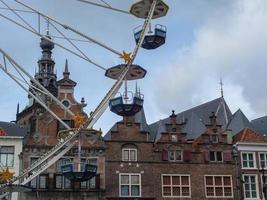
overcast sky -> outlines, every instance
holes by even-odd
[[[141,49],[134,63],[140,65],[147,70],[147,76],[142,80],[137,82],[145,96],[145,109],[147,120],[150,123],[166,117],[170,114],[172,109],[179,112],[208,101],[220,97],[220,77],[224,83],[224,96],[232,112],[235,112],[240,107],[250,120],[267,114],[267,85],[266,80],[267,70],[266,65],[267,53],[267,0],[165,0],[170,7],[167,17],[152,21],[152,25],[159,23],[168,27],[166,44],[158,49],[149,51]],[[144,21],[132,16],[92,6],[73,0],[24,0],[24,2],[67,24],[72,26],[92,37],[121,52],[123,50],[132,51],[135,45],[132,30]],[[75,92],[75,96],[78,101],[84,96],[88,104],[85,111],[89,112],[94,109],[114,82],[104,76],[104,71],[56,46],[53,53],[56,64],[58,79],[62,78],[62,72],[66,58],[69,62],[70,77],[78,83]],[[0,47],[6,51],[29,72],[33,75],[41,54],[39,44],[40,38],[2,18],[0,18]],[[0,70],[0,121],[10,121],[15,119],[16,107],[18,101],[22,110],[27,104],[27,94],[4,74]],[[122,63],[117,55],[113,54],[106,50],[91,43],[78,42],[77,45],[94,61],[107,68]],[[96,125],[106,131],[121,118],[107,110]],[[113,6],[127,11],[134,0],[105,0]],[[38,20],[37,15],[25,13],[21,15],[37,29]],[[19,21],[11,12],[0,10],[1,14],[7,15]],[[25,9],[9,0],[4,0],[15,8]],[[45,32],[46,26],[45,21],[41,20],[41,32]],[[78,38],[74,33],[63,30],[68,36]],[[50,35],[58,35],[54,29],[50,27]],[[65,41],[56,38],[55,41],[68,46]],[[135,89],[135,82],[129,82],[130,89]]]

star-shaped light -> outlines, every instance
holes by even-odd
[[[74,119],[74,123],[76,128],[78,128],[83,124],[84,124],[86,120],[85,117],[79,114],[75,115],[73,119]]]
[[[1,181],[6,182],[8,182],[12,180],[14,173],[9,171],[9,168],[7,168],[1,172],[0,173],[0,177]]]
[[[128,53],[124,51],[123,52],[120,56],[120,58],[122,58],[125,62],[126,63],[130,62],[132,58],[131,55],[133,53]]]

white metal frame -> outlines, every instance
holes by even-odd
[[[162,197],[167,198],[179,197],[180,198],[191,198],[191,178],[190,174],[162,174],[161,177],[161,183],[162,193]],[[183,186],[183,185],[179,184],[181,185],[173,185],[172,182],[172,177],[174,177],[175,176],[180,177],[180,180],[182,176],[185,176],[189,178],[189,185],[184,185],[184,186],[189,187],[189,196],[182,196],[181,189]],[[166,186],[171,187],[171,196],[164,196],[164,192],[163,187]],[[173,187],[174,187],[176,186],[180,187],[180,192],[181,196],[173,196]],[[170,185],[164,185],[163,182],[163,177],[166,176],[170,177],[171,183]]]
[[[232,175],[204,175],[204,180],[205,190],[205,194],[206,198],[232,198],[234,197],[233,190],[233,184]],[[232,196],[224,196],[224,189],[225,187],[229,187],[230,186],[225,186],[224,184],[219,187],[222,187],[223,191],[223,196],[207,196],[207,187],[210,187],[208,186],[215,188],[220,186],[216,186],[215,183],[215,177],[222,177],[222,183],[223,181],[223,177],[230,177],[231,185],[231,190]],[[212,186],[210,185],[207,186],[206,181],[206,177],[213,177],[213,182],[214,184]]]
[[[141,177],[141,173],[120,173],[119,176],[119,196],[122,197],[141,197],[142,195],[142,190]],[[122,196],[121,193],[121,176],[125,175],[123,176],[129,176],[129,196]],[[139,176],[139,194],[141,195],[137,196],[132,196],[131,193],[131,185],[132,187],[131,180],[131,176]],[[138,184],[133,184],[136,185]]]
[[[8,183],[8,184],[13,183],[17,181],[32,172],[32,174],[25,179],[21,184],[26,184],[37,176],[53,164],[72,148],[75,144],[77,142],[76,137],[79,134],[80,130],[86,127],[91,129],[95,122],[99,119],[106,109],[108,105],[108,101],[116,95],[122,84],[124,79],[140,48],[143,42],[146,33],[148,29],[149,22],[151,21],[156,6],[157,0],[153,0],[147,19],[144,21],[143,28],[140,39],[135,48],[132,54],[132,59],[128,62],[126,67],[118,79],[108,92],[100,103],[90,116],[88,120],[75,131],[70,133],[65,139],[63,139],[49,151],[47,152],[39,159],[28,168],[23,171],[20,176],[12,178],[14,179]],[[18,80],[14,78],[11,74],[7,73],[6,64],[0,65],[2,70],[8,75],[20,86],[28,93],[30,93]],[[18,68],[22,70],[26,75],[31,76],[21,67],[7,54],[0,48],[0,52],[14,64]],[[47,106],[36,97],[32,94],[31,94],[34,99],[35,97],[37,102],[38,102],[48,111],[55,117],[58,118]],[[2,184],[0,187],[1,192],[1,188],[5,187],[7,184]],[[37,84],[42,85],[34,79],[32,81]],[[47,90],[47,94],[50,94],[52,99],[53,96]],[[68,110],[63,104],[62,108]],[[42,36],[42,38],[49,39],[49,38]],[[69,128],[64,122],[60,122],[65,125]],[[55,98],[56,102],[60,100]],[[62,105],[61,102],[58,104]]]

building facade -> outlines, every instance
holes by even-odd
[[[244,128],[241,132],[234,136],[235,147],[237,154],[238,165],[237,165],[239,177],[239,185],[238,189],[240,189],[240,199],[267,199],[267,176],[266,178],[267,173],[266,168],[267,170],[267,137],[259,134],[248,128]]]
[[[18,176],[21,169],[21,161],[22,163],[21,155],[23,147],[23,139],[26,134],[26,130],[14,123],[4,122],[0,122],[0,167],[2,172],[8,169],[14,176]],[[11,197],[10,194],[4,193],[2,194],[4,198],[14,200],[18,200],[19,198],[18,194],[19,195],[16,191],[15,193],[11,193]],[[1,182],[3,181],[2,179]]]
[[[177,116],[173,113],[162,127],[160,135],[157,141],[150,140],[149,132],[141,130],[141,124],[136,122],[135,117],[124,117],[123,121],[116,124],[116,128],[110,132],[110,136],[106,141],[106,190],[105,195],[106,199],[190,199],[194,200],[205,199],[234,199],[236,195],[235,186],[235,165],[232,156],[232,145],[228,143],[226,134],[221,131],[221,125],[217,124],[216,116],[213,114],[210,118],[210,123],[206,125],[206,130],[199,137],[192,141],[187,139],[187,133],[182,131],[186,125],[187,122],[177,123]]]
[[[105,159],[104,155],[105,149],[101,131],[90,129],[83,129],[79,136],[79,141],[81,149],[76,145],[66,154],[59,160],[32,181],[27,185],[33,188],[33,192],[26,192],[22,193],[20,199],[24,200],[35,199],[79,199],[101,199],[101,192],[105,187],[105,167]],[[66,137],[69,133],[61,123],[50,115],[50,113],[45,110],[31,97],[29,97],[29,103],[27,107],[17,114],[17,123],[28,128],[28,132],[24,139],[22,159],[23,161],[22,168],[25,169],[29,166],[58,143],[61,138]],[[43,86],[62,102],[62,104],[68,108],[74,113],[87,119],[88,117],[83,109],[86,105],[83,98],[79,103],[74,96],[74,91],[76,84],[70,77],[70,73],[68,69],[68,63],[66,60],[65,68],[62,79],[58,80],[54,71],[55,63],[52,57],[52,50],[55,46],[52,42],[42,39],[40,45],[42,49],[42,56],[38,63],[38,70],[34,78],[40,82]],[[63,176],[61,167],[69,163],[73,164],[74,170],[84,170],[85,164],[98,165],[97,175],[90,180],[82,182],[74,182]],[[75,128],[74,120],[67,112],[54,102],[46,97],[45,102],[56,115],[73,129]]]

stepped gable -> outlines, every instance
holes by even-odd
[[[230,110],[223,97],[219,97],[221,98],[218,98],[208,102],[192,108],[177,114],[177,115],[176,119],[177,123],[182,123],[186,122],[187,124],[182,131],[187,133],[188,139],[193,139],[198,137],[205,129],[205,124],[209,124],[209,119],[210,113],[214,112],[216,114],[217,118],[218,124],[222,125],[222,130],[226,129],[228,123],[232,116],[232,114]],[[149,125],[150,135],[150,136],[155,142],[157,138],[159,138],[158,134],[160,134],[158,130],[158,128],[163,128],[159,126],[159,121]],[[167,119],[163,119],[161,123],[164,124],[168,123],[169,118],[165,118]],[[192,132],[187,132],[190,131]]]

